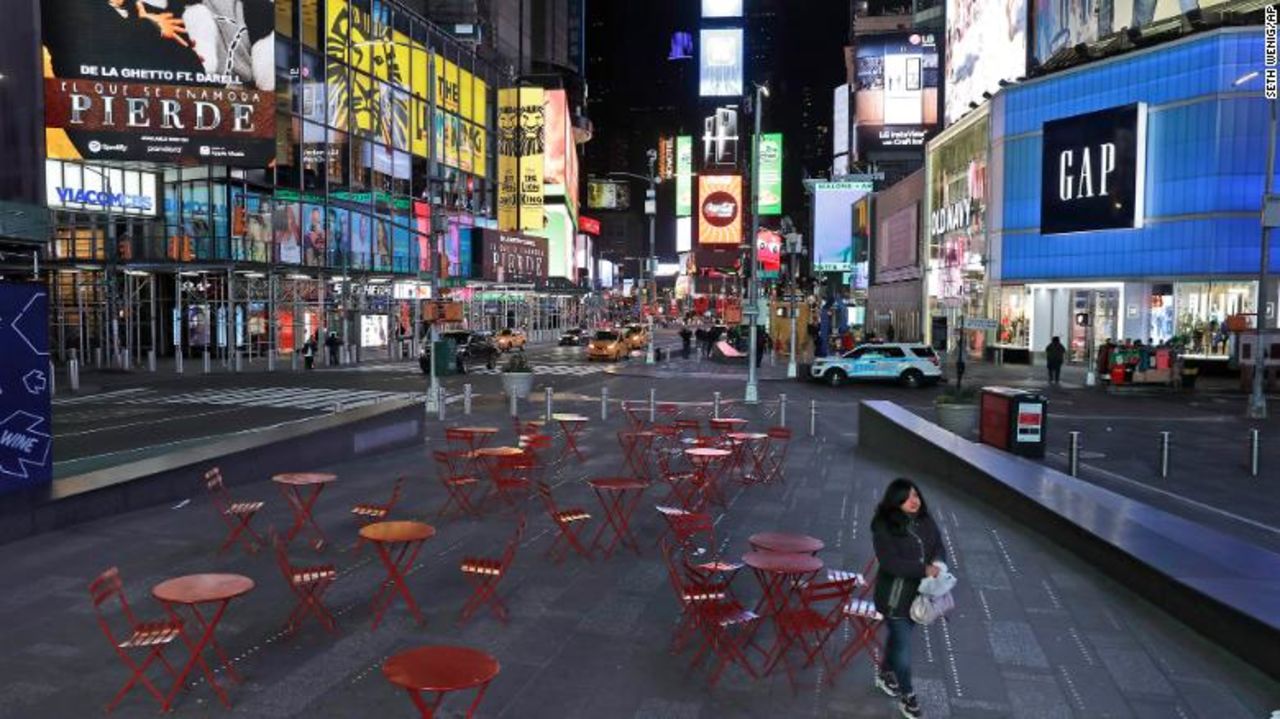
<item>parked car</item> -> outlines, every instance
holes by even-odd
[[[649,339],[648,333],[645,327],[640,325],[630,325],[622,330],[623,337],[630,349],[644,349],[648,343]]]
[[[488,334],[466,330],[456,330],[441,333],[440,337],[441,341],[452,341],[455,346],[455,368],[460,362],[464,370],[482,366],[488,369],[495,369],[499,351]],[[430,374],[431,344],[427,339],[420,350],[419,359],[420,368],[424,374]]]
[[[516,349],[523,350],[526,344],[526,337],[523,332],[511,328],[507,328],[502,330],[494,337],[494,341],[499,351],[506,352]]]
[[[580,346],[588,339],[588,335],[581,329],[577,328],[572,328],[564,331],[561,335],[558,342],[559,346]]]
[[[588,346],[587,355],[588,360],[599,359],[610,359],[616,361],[628,356],[631,348],[620,332],[612,330],[600,330],[595,332]]]
[[[917,387],[938,382],[943,374],[939,357],[930,345],[909,343],[862,344],[838,357],[816,358],[810,369],[812,379],[819,379],[834,387],[840,386],[850,379],[893,380],[909,387]]]

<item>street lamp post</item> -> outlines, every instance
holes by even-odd
[[[1268,276],[1270,233],[1270,224],[1267,209],[1273,198],[1276,148],[1277,140],[1277,101],[1271,98],[1268,102],[1269,112],[1268,145],[1265,166],[1264,188],[1262,197],[1263,215],[1261,234],[1260,263],[1256,309],[1254,356],[1254,370],[1252,388],[1247,407],[1247,416],[1252,419],[1266,419],[1268,414],[1265,386],[1266,355],[1263,340],[1263,327],[1266,317],[1267,298],[1266,291]],[[1234,85],[1239,86],[1260,76],[1256,70],[1235,80]]]
[[[651,302],[656,298],[656,278],[654,274],[654,254],[656,207],[656,188],[660,181],[655,172],[655,165],[657,158],[656,150],[651,149],[647,152],[648,168],[648,176],[643,176],[632,173],[618,171],[606,173],[607,175],[637,179],[648,183],[645,208],[649,224],[647,256],[643,259],[647,267],[649,282],[646,298]],[[649,340],[646,351],[646,364],[654,364],[655,360],[654,356],[652,328],[652,320],[650,316],[649,333]],[[642,269],[638,277],[640,286],[645,286],[646,270]]]
[[[769,91],[766,85],[756,85],[755,102],[753,107],[754,121],[754,132],[752,140],[752,180],[751,197],[752,219],[751,228],[748,240],[750,244],[750,276],[748,290],[748,307],[744,314],[749,323],[749,334],[748,377],[744,400],[748,404],[755,404],[759,402],[757,374],[758,312],[759,278],[758,263],[759,199],[760,169],[759,164],[759,144],[761,129],[762,105],[763,98],[769,96]]]

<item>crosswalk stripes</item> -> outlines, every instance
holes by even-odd
[[[610,366],[604,365],[587,364],[577,365],[535,365],[531,366],[534,375],[569,376],[588,376],[608,371]],[[469,369],[467,374],[482,375],[498,375],[502,373],[502,369]]]
[[[404,399],[419,400],[424,396],[420,393],[343,389],[287,387],[256,387],[249,388],[205,389],[173,395],[160,395],[152,390],[143,390],[109,400],[116,404],[133,405],[151,404],[231,406],[310,410],[328,410],[338,405],[346,409],[367,405],[390,399]]]
[[[56,398],[51,402],[55,406],[70,406],[91,403],[109,403],[152,391],[147,388],[129,388],[125,389],[72,397]]]

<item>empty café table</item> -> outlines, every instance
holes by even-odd
[[[815,555],[825,547],[825,543],[821,540],[807,535],[781,532],[762,532],[751,535],[748,540],[750,545],[754,551],[763,551],[779,553],[791,553]]]
[[[625,547],[629,547],[639,556],[639,546],[630,532],[629,521],[644,492],[651,484],[646,480],[627,477],[608,477],[588,480],[588,484],[592,487],[598,498],[605,513],[607,522],[599,527],[593,539],[591,551],[601,544],[606,525],[613,530],[614,536],[607,546],[601,547],[605,558],[610,557],[616,546],[620,543]]]
[[[732,451],[710,447],[694,447],[683,451],[694,468],[694,485],[697,491],[701,493],[703,499],[723,505],[723,500],[716,485],[716,474],[711,471],[711,465],[716,462],[723,461],[732,455]],[[697,509],[692,507],[685,507],[689,509]]]
[[[387,576],[373,599],[373,628],[376,629],[385,611],[393,603],[397,591],[404,599],[406,604],[419,623],[424,624],[425,620],[405,581],[405,574],[412,566],[424,542],[434,536],[436,530],[428,524],[411,521],[390,521],[368,524],[359,530],[360,537],[374,546],[387,571]]]
[[[763,482],[767,472],[764,464],[767,454],[769,435],[765,433],[733,431],[728,433],[724,436],[733,443],[735,453],[734,464],[741,471],[742,481],[746,484]],[[751,466],[746,466],[749,461]]]
[[[190,657],[178,675],[165,701],[165,711],[169,710],[177,694],[183,687],[192,670],[198,664],[206,680],[224,705],[229,708],[230,704],[225,692],[215,679],[213,672],[203,658],[204,650],[212,648],[229,676],[236,682],[241,679],[213,635],[231,600],[246,594],[254,588],[255,582],[248,577],[236,574],[203,573],[176,577],[157,584],[152,591],[153,597],[162,603],[173,619],[182,620],[177,608],[185,607],[196,620],[194,624],[184,624],[181,637],[190,651]],[[201,632],[198,640],[193,643],[185,628],[198,625]],[[200,610],[201,605],[217,605],[209,616]]]
[[[762,589],[763,593],[755,611],[772,620],[777,630],[774,643],[767,653],[770,658],[765,667],[773,667],[780,654],[790,643],[784,634],[784,627],[778,620],[779,615],[787,611],[793,601],[798,602],[797,595],[804,583],[824,567],[823,560],[810,554],[803,554],[753,551],[743,555],[743,563],[752,569]]]
[[[565,442],[564,448],[561,454],[562,458],[572,453],[580,460],[584,458],[577,444],[577,438],[590,419],[584,415],[572,414],[553,414],[551,418],[560,425]]]
[[[489,684],[500,672],[500,665],[495,658],[480,650],[457,646],[423,646],[391,656],[383,664],[383,672],[389,682],[407,691],[422,717],[431,718],[448,692],[479,688],[468,710],[466,716],[471,718],[483,698]],[[424,699],[422,693],[435,693],[433,700]]]
[[[323,549],[326,543],[325,535],[315,521],[312,513],[314,505],[326,485],[337,480],[336,475],[328,473],[304,472],[306,473],[287,473],[274,475],[271,480],[277,484],[294,513],[294,521],[285,535],[286,541],[290,541],[308,525],[315,538],[312,545],[318,550]]]

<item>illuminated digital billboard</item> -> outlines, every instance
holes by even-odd
[[[1005,0],[1001,2],[986,0],[946,0],[946,51],[945,124],[953,123],[970,109],[970,103],[982,104],[984,92],[996,93],[1000,80],[1012,80],[1026,75],[1027,25],[1027,0]]]
[[[868,152],[886,148],[910,148],[923,146],[928,130],[938,124],[939,60],[935,37],[932,33],[896,33],[887,35],[859,36],[855,50],[855,67],[854,120],[859,156],[865,158]]]
[[[732,28],[710,29],[705,28],[700,31],[699,73],[699,96],[706,97],[739,96],[743,94],[743,32],[741,28]]]

